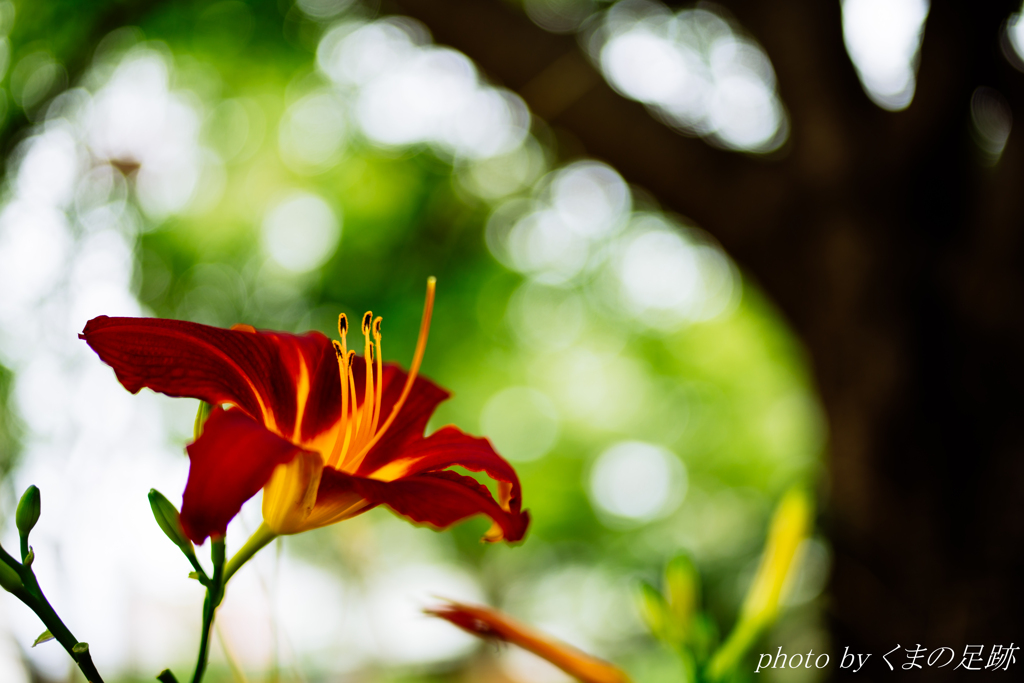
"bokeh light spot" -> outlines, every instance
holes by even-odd
[[[510,387],[493,396],[484,406],[480,419],[482,433],[490,439],[499,453],[513,461],[532,461],[544,456],[556,442],[558,435],[558,416],[554,404],[544,393],[527,387]]]
[[[1012,126],[1012,111],[1005,97],[998,90],[983,86],[976,89],[971,98],[971,118],[976,139],[989,164],[995,164],[1000,158],[1008,140]]]
[[[910,104],[915,90],[917,61],[923,35],[924,23],[929,10],[929,0],[842,0],[843,35],[847,50],[868,95],[880,107],[893,111],[904,109]]]
[[[704,235],[698,231],[669,224],[664,218],[654,214],[639,214],[632,222],[630,231],[619,240],[614,252],[613,268],[618,282],[620,307],[638,319],[655,328],[670,329],[689,323],[709,320],[730,311],[736,304],[739,292],[738,279],[728,258]]]
[[[656,445],[635,441],[625,441],[614,445],[602,453],[594,464],[590,477],[589,490],[593,504],[601,511],[616,518],[633,522],[646,522],[672,512],[684,498],[687,486],[687,476],[685,467],[673,453]]]
[[[262,229],[265,248],[273,260],[288,270],[298,273],[307,272],[322,265],[332,256],[340,238],[341,228],[339,219],[329,205],[318,196],[304,192],[295,194],[279,202],[268,211],[262,223]]]
[[[281,121],[279,132],[279,146],[282,159],[291,169],[301,173],[315,173],[325,170],[335,164],[341,156],[345,142],[346,126],[342,103],[331,92],[319,92],[307,96],[290,106]]]
[[[673,13],[663,4],[646,0],[618,2],[608,10],[589,44],[592,57],[612,86],[625,96],[648,105],[656,116],[684,132],[706,136],[725,148],[762,153],[776,149],[783,143],[788,129],[785,113],[776,91],[774,74],[770,61],[762,48],[707,6]]]

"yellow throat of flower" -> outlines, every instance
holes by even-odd
[[[418,373],[425,350],[433,307],[436,280],[431,276],[427,282],[426,298],[416,348],[401,394],[382,424],[381,403],[383,391],[383,371],[381,351],[381,317],[374,318],[369,310],[362,318],[361,330],[364,337],[363,353],[366,367],[365,385],[362,405],[358,405],[356,384],[353,372],[354,351],[347,347],[348,319],[343,312],[339,317],[338,328],[340,341],[333,341],[338,364],[341,395],[340,417],[326,442],[320,441],[318,449],[300,452],[289,464],[278,466],[264,488],[263,509],[264,521],[275,534],[289,534],[342,520],[348,510],[353,514],[365,507],[365,502],[353,501],[346,503],[345,509],[320,510],[311,518],[322,471],[326,467],[351,473],[356,471],[369,451],[392,425],[410,393]]]

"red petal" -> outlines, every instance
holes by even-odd
[[[397,457],[378,467],[368,464],[369,458],[360,466],[357,474],[387,480],[403,479],[420,473],[441,471],[454,466],[459,466],[474,472],[484,472],[494,480],[510,484],[509,499],[501,502],[503,507],[514,513],[518,513],[521,507],[521,492],[518,478],[512,466],[495,451],[488,439],[469,436],[457,428],[449,425],[440,429],[429,437],[407,445]]]
[[[376,455],[371,451],[367,458],[383,458],[392,449],[397,449],[414,440],[422,438],[428,421],[439,404],[451,397],[451,393],[421,375],[417,375],[413,382],[410,392],[391,426],[375,447]],[[384,369],[381,417],[382,422],[389,417],[403,390],[409,374],[396,364],[387,364]]]
[[[318,492],[317,505],[339,496],[354,492],[374,504],[384,504],[399,514],[415,522],[429,525],[436,529],[442,529],[477,514],[487,515],[502,529],[504,539],[513,542],[521,540],[525,534],[529,519],[528,512],[508,512],[495,502],[488,489],[472,478],[449,471],[426,472],[394,481],[382,481],[347,474],[325,467]]]
[[[243,503],[255,495],[268,482],[276,466],[290,462],[301,449],[288,441],[274,434],[240,410],[232,409],[227,411],[217,408],[206,422],[202,436],[187,448],[191,463],[188,480],[184,491],[181,518],[183,529],[193,542],[202,543],[210,534],[224,534],[228,523],[239,511]]]
[[[120,382],[134,394],[144,386],[171,396],[199,398],[210,403],[233,403],[281,434],[291,435],[308,385],[311,390],[314,379],[323,375],[319,367],[335,361],[330,341],[323,335],[313,332],[300,336],[281,333],[228,330],[182,321],[142,318],[112,318],[101,316],[88,322],[81,336],[106,364],[113,366]]]
[[[304,444],[334,425],[340,418],[340,378],[339,365],[333,346],[329,343],[321,350],[320,357],[312,367],[309,391],[301,426],[301,432],[297,441]]]
[[[439,404],[448,399],[451,393],[418,374],[406,400],[392,424],[363,460],[360,467],[360,473],[371,472],[404,455],[408,445],[422,440],[427,423]],[[396,364],[386,364],[383,369],[383,393],[381,405],[381,425],[388,418],[403,389],[408,376],[406,372]]]

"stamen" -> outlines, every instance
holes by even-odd
[[[371,436],[376,433],[380,415],[382,396],[382,368],[381,335],[382,317],[378,316],[374,321],[373,326],[373,333],[376,350],[376,387],[375,400],[373,408],[373,417],[370,432]]]
[[[348,381],[350,392],[350,406],[349,423],[351,427],[352,436],[356,436],[361,418],[361,412],[358,408],[358,404],[353,371],[353,364],[356,353],[354,350],[349,350],[347,364],[348,372]]]
[[[349,393],[348,382],[349,373],[347,360],[348,356],[341,342],[333,341],[332,345],[335,351],[339,367],[341,402],[341,413],[340,424],[346,426],[348,422],[348,397]],[[343,455],[343,446],[341,430],[340,429],[326,464],[332,467]],[[347,329],[347,320],[343,313],[339,318],[339,330]],[[344,340],[344,331],[341,336]]]
[[[363,457],[380,439],[395,420],[410,392],[419,370],[425,350],[432,313],[437,278],[429,277],[427,283],[427,290],[420,330],[414,355],[406,381],[399,399],[392,408],[388,417],[384,424],[360,450],[358,454],[352,459],[352,465],[346,469],[353,471],[361,462]],[[364,327],[368,324],[364,315]]]
[[[348,413],[344,416],[343,423],[344,427],[338,434],[338,440],[342,441],[342,430],[344,433],[343,443],[338,453],[336,461],[332,453],[331,467],[338,469],[343,466],[351,444],[353,435],[358,425],[359,412],[357,408],[356,392],[354,378],[352,371],[352,365],[355,355],[355,350],[349,350],[346,355],[347,397]]]
[[[373,347],[370,336],[373,317],[371,311],[367,311],[363,316],[362,325],[362,331],[364,335],[364,357],[366,368],[364,403],[361,411],[360,428],[358,432],[360,442],[372,436],[373,408],[375,404],[373,368]]]
[[[347,333],[348,327],[348,323],[347,316],[344,312],[339,315],[338,323],[339,337],[344,341]]]

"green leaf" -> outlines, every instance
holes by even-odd
[[[32,646],[33,647],[46,642],[55,638],[49,630],[46,630],[36,638]]]
[[[178,682],[173,673],[169,669],[165,669],[155,678],[163,683],[178,683]]]

